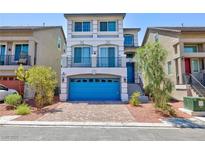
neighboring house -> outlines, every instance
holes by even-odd
[[[67,20],[67,53],[62,56],[61,82],[61,93],[60,97],[61,101],[72,100],[72,101],[91,100],[103,101],[116,100],[128,101],[128,83],[136,84],[135,69],[133,59],[138,45],[137,41],[137,32],[141,29],[123,29],[123,20],[126,14],[122,13],[101,13],[99,14],[66,14],[64,15]]]
[[[162,46],[168,51],[167,58],[165,64],[165,71],[167,75],[175,85],[174,90],[172,96],[177,99],[182,100],[184,96],[190,95],[191,96],[205,96],[205,86],[204,88],[205,82],[205,27],[151,27],[147,29],[143,42],[142,46],[150,42],[159,41]]]
[[[0,26],[0,83],[12,88],[19,90],[19,84],[14,71],[18,68],[19,64],[23,64],[26,70],[32,66],[37,65],[43,65],[52,67],[56,72],[58,77],[58,88],[60,85],[60,70],[61,66],[60,62],[61,56],[64,52],[66,43],[66,41],[63,30],[61,26],[16,26],[10,27],[4,26]]]

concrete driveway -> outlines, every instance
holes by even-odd
[[[71,102],[73,103],[68,102],[66,103],[61,103],[54,112],[45,114],[44,116],[37,120],[44,121],[69,121],[74,122],[72,121],[79,122],[135,122],[135,119],[129,111],[126,106],[127,105],[120,102]]]

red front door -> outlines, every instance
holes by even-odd
[[[190,74],[191,72],[190,58],[185,58],[185,72],[186,74]]]

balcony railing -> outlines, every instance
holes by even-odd
[[[125,57],[81,57],[77,58],[71,57],[63,57],[62,60],[62,67],[124,67],[123,62],[123,58],[124,60],[124,61],[126,64]]]
[[[20,65],[18,64],[27,65],[31,65],[31,56],[27,55],[20,56],[8,55],[0,55],[0,65]]]
[[[121,67],[122,65],[122,57],[97,57],[97,67]]]

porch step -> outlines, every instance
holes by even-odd
[[[139,91],[141,95],[144,95],[144,92],[140,85],[136,83],[132,83],[134,84],[128,84],[128,96],[131,96],[133,93],[137,91],[138,93]]]
[[[128,84],[128,93],[129,99],[133,93],[136,92],[140,92],[141,96],[139,96],[139,99],[141,103],[148,103],[149,101],[149,100],[148,96],[145,96],[144,94],[144,90],[143,89],[139,84],[136,83],[132,84]]]

